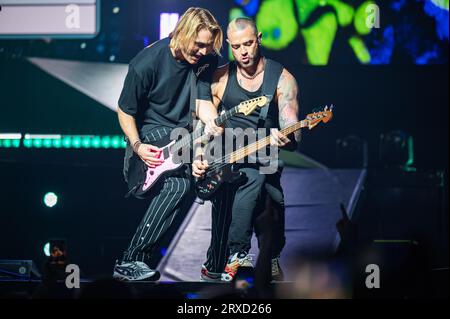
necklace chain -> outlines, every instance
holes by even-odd
[[[265,58],[263,58],[264,60],[263,68],[259,71],[254,74],[255,75],[249,76],[243,73],[242,69],[238,67],[240,74],[245,78],[251,80],[255,79],[258,75],[264,71],[265,67],[265,62],[266,62]]]

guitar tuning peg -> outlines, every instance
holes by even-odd
[[[330,110],[331,111],[332,111],[334,107],[333,103],[332,105],[331,103]]]
[[[325,106],[324,109],[325,113],[328,109],[328,106]]]

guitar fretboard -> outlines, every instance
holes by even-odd
[[[269,145],[270,143],[270,135],[257,141],[238,150],[231,153],[227,158],[227,162],[231,164],[237,162],[237,161],[246,157],[260,149]],[[285,128],[280,131],[282,134],[286,136],[300,129],[309,125],[309,121],[305,119]]]
[[[185,147],[192,147],[194,141],[201,137],[203,133],[203,127],[196,129],[195,131],[191,133],[186,135],[179,140],[171,146],[171,151],[172,153],[176,153],[181,149]],[[220,115],[215,119],[215,123],[217,126],[221,126],[225,121],[229,119],[237,113],[239,109],[239,105],[238,105]]]

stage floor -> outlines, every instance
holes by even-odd
[[[344,203],[350,218],[356,205],[366,174],[366,170],[347,169],[335,170],[284,168],[281,181],[284,192],[286,206],[285,219],[285,229],[286,243],[281,256],[281,263],[286,276],[285,280],[292,280],[290,269],[295,262],[295,256],[321,254],[333,254],[339,245],[340,238],[335,224],[343,217],[339,204]],[[162,280],[169,281],[195,281],[199,279],[201,266],[205,259],[210,240],[211,222],[211,205],[209,201],[202,205],[194,204],[158,267],[162,275]],[[251,252],[255,264],[258,257],[257,239],[253,235]]]

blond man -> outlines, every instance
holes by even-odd
[[[120,126],[130,142],[129,152],[134,151],[150,168],[162,164],[159,154],[160,149],[153,144],[169,134],[171,130],[189,123],[192,111],[206,124],[206,132],[213,134],[222,134],[222,129],[214,124],[217,113],[216,107],[212,104],[210,84],[212,74],[216,66],[223,37],[222,31],[216,20],[208,10],[200,8],[189,8],[182,16],[169,37],[156,42],[143,50],[130,62],[129,69],[118,104],[118,115]],[[157,280],[161,274],[153,268],[151,257],[158,243],[180,212],[183,202],[194,192],[188,171],[182,171],[176,175],[168,177],[161,181],[158,186],[151,190],[149,195],[150,199],[148,208],[131,241],[123,256],[115,265],[113,277],[124,281]],[[196,76],[196,98],[195,109],[190,111],[191,79]],[[124,170],[128,170],[126,160]]]

